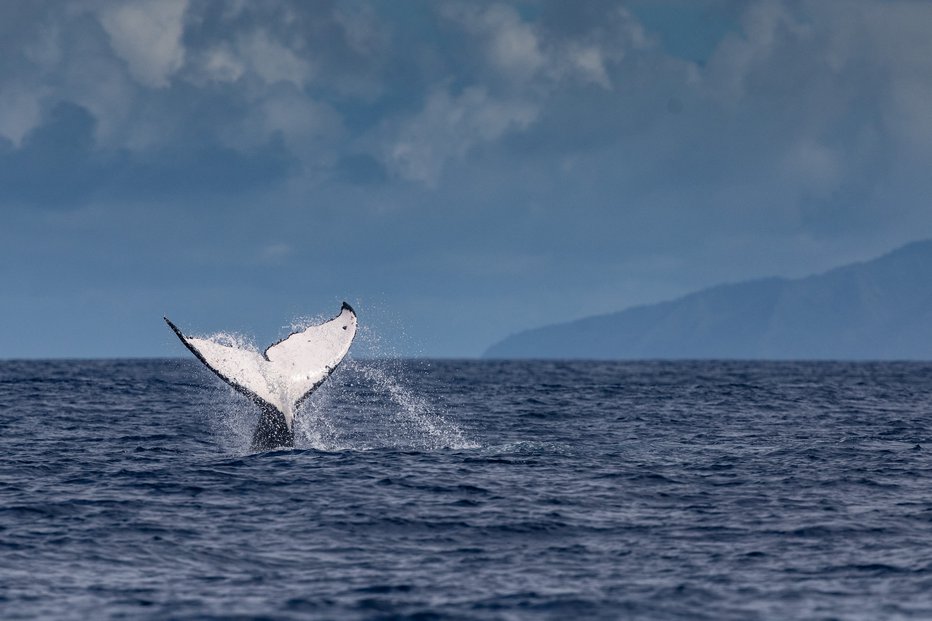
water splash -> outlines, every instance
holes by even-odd
[[[333,375],[302,406],[295,420],[295,439],[297,447],[329,451],[392,449],[430,450],[451,449],[470,449],[479,447],[429,395],[419,393],[412,376],[411,364],[398,360],[363,361],[346,359]],[[256,406],[234,390],[212,379],[210,383],[214,388],[205,394],[210,430],[223,450],[241,454],[250,452],[251,439],[259,414]]]
[[[250,453],[252,436],[259,417],[259,409],[248,399],[228,386],[212,379],[211,384],[213,390],[208,391],[208,424],[213,436],[223,451],[238,454]]]
[[[457,449],[476,448],[477,444],[468,439],[465,433],[429,399],[411,386],[411,379],[403,363],[398,360],[363,361],[348,359],[334,375],[305,405],[298,417],[296,436],[313,448],[324,450],[366,450],[380,448],[405,448],[419,450]]]

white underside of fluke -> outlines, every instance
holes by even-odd
[[[357,319],[352,307],[344,303],[340,314],[333,319],[291,334],[283,340],[270,346],[263,353],[218,342],[209,338],[186,336],[166,318],[167,322],[187,347],[209,368],[239,391],[282,412],[288,427],[292,428],[296,407],[327,378],[346,355],[356,333]]]

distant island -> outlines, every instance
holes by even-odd
[[[932,359],[932,240],[913,243],[871,261],[847,265],[818,275],[797,279],[769,278],[707,288],[674,300],[520,332],[492,345],[483,356],[487,358],[595,359]]]

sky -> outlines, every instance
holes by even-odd
[[[932,3],[915,0],[686,0],[471,2],[450,0],[386,1],[0,0],[0,358],[186,356],[161,316],[198,335],[230,330],[270,343],[307,318],[336,316],[344,299],[357,308],[361,329],[357,355],[471,357],[518,330],[672,298],[714,284],[767,276],[802,276],[879,255],[907,242],[932,237],[932,105]]]

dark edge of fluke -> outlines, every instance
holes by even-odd
[[[162,317],[189,351],[205,366],[226,383],[242,394],[248,397],[257,405],[264,408],[278,409],[247,388],[235,383],[209,364],[203,356],[192,346],[187,342],[186,337],[178,327],[170,321],[167,317]]]

